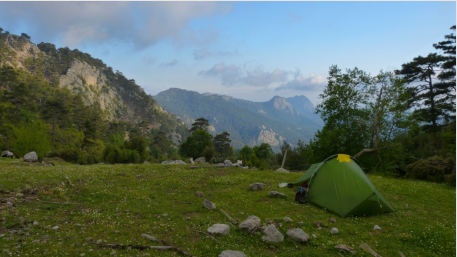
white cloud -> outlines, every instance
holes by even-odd
[[[226,65],[222,62],[217,64],[208,70],[199,72],[198,74],[207,77],[220,77],[221,79],[222,85],[228,86],[232,86],[236,84],[242,84],[257,87],[266,87],[273,83],[286,81],[288,73],[284,70],[276,69],[272,72],[267,72],[263,70],[263,68],[259,67],[251,71],[245,69],[234,65]]]
[[[214,2],[2,2],[0,10],[0,21],[5,29],[22,25],[32,28],[33,32],[26,32],[33,37],[38,34],[40,38],[48,38],[61,39],[67,46],[76,46],[82,42],[91,41],[99,42],[108,40],[112,40],[131,44],[135,47],[141,49],[154,44],[159,40],[165,38],[172,38],[177,45],[190,44],[204,44],[217,39],[217,32],[213,30],[202,30],[196,31],[189,27],[188,23],[195,19],[206,17],[216,14],[223,15],[231,10],[231,4]]]
[[[312,74],[308,76],[300,76],[302,75],[297,76],[292,80],[288,82],[283,84],[275,89],[275,91],[287,90],[306,91],[313,91],[320,90],[325,86],[327,82],[327,78],[325,76]]]

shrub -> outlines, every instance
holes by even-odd
[[[407,166],[407,171],[406,178],[418,179],[436,182],[444,182],[446,177],[449,181],[454,175],[454,186],[455,184],[455,159],[451,157],[445,159],[440,156],[434,156],[424,160],[419,160],[414,163]]]

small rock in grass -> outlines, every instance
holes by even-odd
[[[302,229],[296,228],[289,230],[286,234],[295,241],[306,242],[310,239],[309,235],[305,233]]]
[[[54,230],[58,230],[59,228],[59,226],[55,226],[51,228]]]
[[[35,221],[34,220],[33,225],[39,225],[39,222]]]
[[[377,225],[375,225],[373,229],[376,230],[383,230]]]
[[[267,195],[272,196],[276,196],[284,198],[286,197],[285,194],[277,192],[278,191],[272,191]]]
[[[258,217],[254,216],[249,216],[247,219],[240,223],[239,228],[241,230],[245,231],[249,233],[253,233],[254,232],[259,228],[261,220]]]
[[[297,222],[297,226],[301,226],[304,225],[304,222]]]
[[[293,222],[293,220],[288,217],[285,217],[284,220],[286,222]]]
[[[17,197],[23,197],[25,195],[21,193],[17,193],[16,196]]]
[[[246,257],[246,256],[243,252],[231,250],[227,250],[223,251],[220,255],[219,253],[218,257]]]
[[[284,240],[284,236],[276,229],[275,225],[271,224],[262,232],[266,234],[262,238],[263,241],[274,243],[279,242],[283,242]]]
[[[340,244],[341,245],[336,245],[336,248],[341,251],[346,251],[352,254],[355,254],[356,253],[354,249],[348,246]]]
[[[81,253],[80,256],[85,256],[85,253]]]
[[[96,243],[98,244],[101,244],[102,242],[102,240],[100,239],[99,240],[98,239]]]
[[[203,192],[200,191],[196,191],[195,195],[196,193],[196,196],[201,197],[203,197]]]
[[[146,234],[142,233],[144,234],[141,234],[141,236],[155,242],[156,241],[158,241],[158,239],[153,236]]]
[[[213,225],[207,229],[207,231],[209,234],[226,235],[230,232],[230,227],[228,225],[224,224],[215,224]]]
[[[87,237],[86,240],[88,242],[92,242],[93,240],[93,238],[89,237]]]
[[[262,183],[257,182],[257,183],[250,184],[249,186],[252,191],[257,191],[261,190],[266,186]]]
[[[137,177],[135,178],[140,178],[142,176],[139,174],[135,176]]]
[[[165,213],[166,214],[161,215],[164,217],[167,217],[169,215]]]
[[[204,208],[205,207],[210,210],[214,210],[216,209],[216,205],[215,204],[211,202],[206,199],[203,201]]]
[[[333,234],[338,234],[338,229],[336,228],[332,228],[330,231],[330,232],[333,236]]]
[[[314,234],[311,235],[315,238],[318,237]]]
[[[109,254],[113,256],[117,254],[116,251],[113,250],[113,251]]]
[[[40,238],[43,240],[49,239],[51,237],[48,235],[44,235]]]
[[[34,241],[30,242],[34,244],[39,243],[39,240],[33,240]]]
[[[315,222],[314,225],[315,226],[319,228],[320,226],[321,228],[322,222]]]
[[[336,223],[336,221],[334,217],[331,217],[329,221],[333,223]]]

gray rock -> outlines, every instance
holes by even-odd
[[[336,228],[332,228],[330,231],[330,232],[333,236],[333,234],[338,234],[338,229]]]
[[[186,164],[184,161],[180,160],[174,160],[170,161],[164,161],[160,164]]]
[[[194,160],[195,165],[196,164],[205,164],[206,162],[204,157],[200,157]]]
[[[377,225],[375,225],[373,229],[376,230],[383,230]]]
[[[246,256],[243,252],[231,250],[227,250],[223,251],[220,255],[219,253],[218,257],[246,257]]]
[[[190,163],[193,164],[194,164],[193,158],[190,158]]]
[[[59,226],[55,226],[51,228],[54,230],[58,230],[59,228]]]
[[[26,162],[37,162],[38,160],[38,156],[35,151],[28,153],[25,155],[24,154],[23,160]]]
[[[304,225],[304,222],[297,222],[297,226],[301,226]]]
[[[258,169],[256,167],[251,167],[250,169],[254,170]]]
[[[207,229],[207,231],[209,234],[213,234],[226,235],[230,232],[230,228],[229,225],[223,224],[215,224],[213,225]]]
[[[196,196],[201,197],[205,196],[202,194],[204,193],[200,191],[196,191],[195,195],[196,193]]]
[[[288,217],[285,217],[284,220],[286,222],[293,222],[293,220]]]
[[[3,157],[14,158],[14,154],[11,152],[7,150],[5,151],[3,151],[0,156]]]
[[[147,234],[142,233],[144,234],[141,234],[141,236],[145,238],[155,242],[159,240],[155,237]]]
[[[243,169],[249,169],[249,166],[243,166],[245,167],[240,167]]]
[[[232,167],[233,165],[231,161],[229,160],[225,160],[224,162],[224,166],[227,167]]]
[[[144,161],[143,165],[144,164],[151,164],[147,161]]]
[[[259,227],[261,222],[260,218],[259,218],[256,216],[249,216],[247,219],[240,223],[239,228],[240,230],[245,231],[249,233],[253,233],[258,230]]]
[[[295,228],[290,230],[285,234],[295,241],[306,242],[310,239],[309,235],[303,231],[304,230],[297,228]]]
[[[286,197],[285,194],[277,192],[278,191],[272,191],[267,195],[272,196],[276,196],[284,198]]]
[[[206,198],[203,202],[204,207],[211,210],[215,210],[216,209],[216,205],[208,200]]]
[[[258,182],[254,183],[253,183],[249,185],[249,186],[252,191],[256,191],[261,190],[265,187],[265,184]]]
[[[272,243],[283,242],[284,240],[284,236],[276,229],[275,225],[271,224],[267,226],[267,228],[262,232],[266,235],[262,237],[262,240]]]
[[[275,171],[279,172],[290,173],[290,171],[283,168],[279,168]]]
[[[241,160],[237,160],[237,162],[232,165],[235,167],[242,167],[242,161]]]
[[[331,217],[329,221],[333,223],[336,223],[336,221],[334,217]]]
[[[346,251],[352,254],[355,254],[356,253],[354,249],[350,247],[345,245],[340,244],[335,246],[337,247],[336,248],[341,251]]]
[[[182,143],[182,135],[181,135],[177,133],[173,132],[167,135],[168,139],[170,139],[173,143],[178,144],[178,145]]]

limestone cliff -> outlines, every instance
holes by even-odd
[[[11,35],[11,34],[1,38],[5,42],[1,42],[1,49],[2,54],[0,56],[0,64],[1,66],[5,65],[9,65],[14,67],[18,69],[26,69],[23,64],[28,58],[36,58],[43,54],[38,47],[34,44],[16,35]]]
[[[89,65],[88,63],[75,59],[72,63],[70,68],[67,71],[65,75],[60,76],[59,87],[63,88],[67,88],[74,94],[80,94],[82,97],[86,105],[92,105],[98,103],[107,116],[107,120],[112,120],[117,117],[116,113],[122,113],[126,108],[116,91],[113,87],[108,86],[109,82],[104,74],[98,69]]]
[[[271,145],[273,147],[282,145],[283,141],[287,139],[283,137],[276,133],[271,129],[268,129],[263,125],[259,127],[260,130],[259,135],[257,139],[257,144],[267,143]]]

